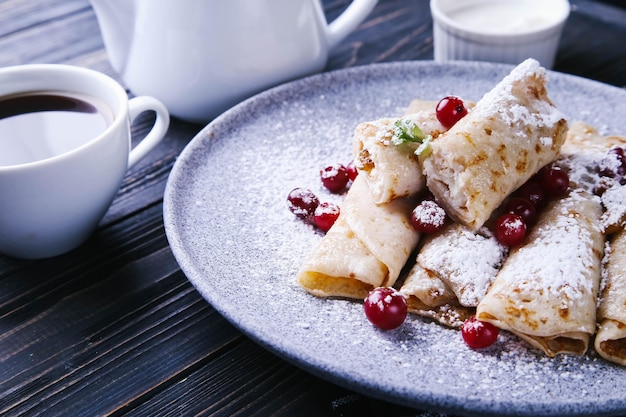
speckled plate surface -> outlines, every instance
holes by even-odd
[[[508,334],[501,334],[498,343],[485,351],[472,351],[465,346],[459,332],[411,315],[400,329],[383,333],[370,326],[359,302],[319,299],[307,294],[295,283],[295,276],[304,258],[323,236],[296,218],[286,209],[286,194],[296,186],[310,187],[324,199],[342,199],[324,192],[319,184],[318,170],[326,164],[351,160],[351,136],[357,122],[401,114],[411,98],[436,99],[451,93],[476,101],[510,71],[510,66],[481,63],[404,62],[357,67],[313,76],[268,90],[234,107],[205,127],[188,145],[175,164],[165,191],[164,220],[170,245],[184,273],[206,300],[243,332],[278,355],[319,376],[369,395],[408,406],[459,415],[617,415],[626,413],[626,369],[607,363],[592,352],[582,358],[565,356],[549,359]],[[548,90],[552,99],[571,120],[584,120],[605,133],[626,134],[626,121],[617,115],[626,115],[626,91],[569,75],[551,72]]]

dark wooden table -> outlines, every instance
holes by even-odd
[[[411,410],[357,394],[304,372],[256,345],[220,316],[189,284],[169,249],[162,220],[162,198],[167,177],[178,154],[203,126],[173,120],[166,140],[128,173],[114,202],[92,238],[73,252],[47,260],[27,261],[0,256],[0,415],[21,416],[173,415],[384,416],[434,415],[426,411]],[[33,63],[65,63],[97,69],[120,80],[108,63],[97,22],[88,0],[1,0],[0,5],[0,66]],[[573,11],[567,24],[554,69],[618,86],[626,87],[626,9],[623,0],[607,1],[572,0]],[[332,52],[327,70],[387,61],[432,59],[432,24],[427,0],[381,0],[366,22]],[[328,0],[323,2],[329,20],[344,8],[349,0]],[[145,116],[134,125],[133,134],[140,135],[150,127],[151,119]]]

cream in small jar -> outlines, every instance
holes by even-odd
[[[434,57],[435,61],[464,60],[487,61],[517,64],[528,58],[534,58],[547,68],[552,67],[556,53],[562,29],[569,14],[570,6],[568,0],[431,0],[430,6],[433,19]]]
[[[563,13],[561,4],[553,1],[544,1],[540,2],[519,0],[514,2],[497,0],[471,3],[459,2],[460,7],[447,13],[450,19],[471,30],[490,33],[523,33],[543,29],[556,23],[561,17]]]

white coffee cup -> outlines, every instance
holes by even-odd
[[[142,158],[162,140],[169,126],[169,114],[164,105],[152,97],[142,96],[129,99],[124,88],[111,78],[99,72],[75,66],[51,64],[37,64],[0,68],[0,102],[10,97],[31,93],[46,92],[62,95],[77,95],[102,106],[102,113],[108,121],[99,134],[83,138],[72,145],[59,147],[58,140],[43,139],[36,136],[26,138],[31,149],[26,151],[18,138],[1,138],[0,143],[0,193],[0,252],[13,257],[34,259],[55,256],[77,247],[91,235],[113,200],[129,167]],[[131,150],[131,124],[138,114],[151,110],[156,113],[155,123],[149,133]],[[76,126],[68,125],[68,131],[77,130]]]
[[[274,85],[323,70],[327,62],[329,50],[333,48],[361,23],[376,5],[377,0],[355,0],[328,25],[320,0],[90,0],[96,14],[110,63],[133,93],[151,95],[164,103],[172,116],[198,123],[204,123],[245,98]]]

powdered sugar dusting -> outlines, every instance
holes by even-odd
[[[599,227],[599,219],[590,219],[591,226],[587,227],[581,225],[580,217],[589,214],[580,206],[587,204],[589,198],[597,200],[596,205],[600,207],[599,198],[583,196],[573,191],[569,196],[555,203],[555,214],[549,216],[546,221],[542,221],[533,228],[527,240],[533,244],[519,247],[505,264],[498,278],[516,282],[516,286],[526,294],[543,291],[552,292],[554,297],[566,299],[573,309],[582,297],[595,297],[597,285],[590,277],[590,270],[600,273],[599,265],[595,261],[599,255],[594,253],[594,243],[602,233]]]
[[[600,162],[604,158],[605,152],[591,149],[587,150],[582,149],[580,152],[562,157],[555,163],[567,170],[570,179],[570,183],[576,187],[584,190],[588,192],[593,193],[598,186],[600,179],[596,170]]]
[[[606,209],[601,218],[602,223],[605,230],[613,232],[626,226],[626,185],[616,185],[604,192],[601,197],[603,205]]]
[[[475,308],[486,294],[499,269],[507,252],[506,248],[499,244],[492,234],[486,227],[476,233],[459,224],[454,224],[442,233],[428,240],[418,254],[417,261],[422,267],[434,272],[445,283],[451,288],[462,305]]]
[[[435,202],[430,200],[425,200],[414,209],[413,214],[417,221],[423,224],[431,225],[436,228],[444,225],[446,220],[446,214],[444,210]]]
[[[390,146],[394,133],[393,125],[389,123],[384,123],[378,119],[371,122],[377,127],[375,138],[379,141],[386,146]]]

